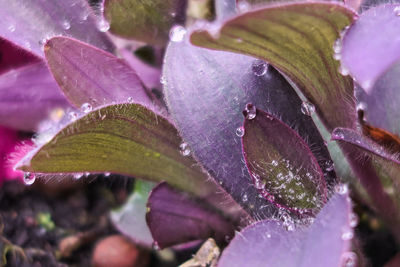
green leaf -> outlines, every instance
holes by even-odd
[[[146,247],[151,248],[153,241],[150,231],[147,225],[145,217],[147,208],[146,206],[149,196],[150,192],[155,185],[154,183],[137,180],[136,179],[135,184],[134,192],[130,196],[126,203],[120,208],[111,212],[110,217],[113,223],[118,230],[126,236],[134,240],[136,244],[139,244]]]
[[[210,33],[205,30],[196,30],[191,36],[192,43],[199,46],[219,50],[223,50],[241,53],[257,57],[267,61],[287,76],[301,91],[310,102],[314,104],[319,116],[330,131],[338,125],[351,127],[354,121],[354,106],[351,101],[353,94],[353,84],[351,78],[342,76],[338,71],[339,63],[333,59],[333,43],[339,38],[341,29],[352,23],[356,15],[353,11],[338,3],[314,2],[298,3],[278,4],[254,10],[237,16],[225,22],[219,32]]]
[[[112,33],[125,38],[133,39],[155,45],[162,45],[167,42],[169,30],[172,25],[183,22],[184,20],[185,1],[179,0],[106,0],[104,4],[104,14],[106,18],[110,23],[110,30]]]
[[[190,192],[198,196],[204,197],[215,192],[215,185],[210,182],[205,182],[207,177],[191,157],[182,155],[179,148],[182,141],[176,129],[169,121],[146,108],[137,104],[117,104],[103,107],[93,111],[66,126],[47,143],[32,153],[29,157],[22,160],[17,167],[26,172],[43,173],[80,173],[84,172],[99,173],[111,172],[153,181],[166,181],[171,185],[179,189]]]

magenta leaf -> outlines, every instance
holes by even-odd
[[[279,119],[272,115],[258,109],[254,109],[254,118],[247,115],[244,124],[244,135],[242,138],[244,156],[248,169],[252,176],[255,186],[265,198],[279,206],[295,211],[316,213],[326,201],[326,186],[324,177],[317,160],[311,151],[309,145],[293,130]],[[248,107],[249,111],[253,106],[249,103]]]
[[[123,60],[118,58],[113,55],[94,47],[73,39],[64,37],[56,37],[49,40],[45,46],[45,56],[51,71],[66,96],[75,106],[80,107],[87,102],[94,107],[115,102],[132,102],[139,103],[148,107],[152,107],[152,102],[146,92],[140,79],[132,68]]]
[[[37,130],[39,122],[47,118],[52,110],[59,109],[66,109],[70,106],[43,62],[39,62],[16,69],[0,75],[0,125],[28,131]]]
[[[283,228],[281,224],[276,221],[260,221],[246,228],[239,234],[237,234],[228,247],[224,250],[218,265],[220,267],[240,267],[244,266],[261,267],[265,266],[272,267],[290,267],[295,266],[299,267],[314,266],[335,267],[342,266],[351,259],[356,265],[357,256],[353,253],[349,251],[352,238],[354,234],[350,224],[351,208],[347,194],[342,195],[336,194],[330,201],[320,212],[312,225],[305,229],[298,229],[294,231],[288,231]]]
[[[162,182],[153,189],[149,197],[148,204],[148,211],[146,215],[146,219],[152,235],[156,244],[161,248],[196,240],[206,239],[212,237],[220,242],[224,242],[225,238],[233,236],[234,226],[215,210],[199,200],[195,199],[184,193],[176,190],[171,187],[166,183]]]
[[[10,42],[4,39],[0,38],[0,74],[8,71],[14,68],[20,67],[24,65],[39,61],[39,59],[30,53],[17,47]]]
[[[344,66],[361,86],[367,91],[370,92],[377,79],[393,64],[400,59],[400,39],[393,37],[400,35],[400,22],[399,18],[400,12],[400,5],[396,4],[388,4],[372,8],[361,15],[349,29],[343,39],[343,43],[341,51],[341,61]]]
[[[268,218],[276,211],[276,207],[266,200],[259,197],[259,193],[253,184],[244,161],[240,142],[243,119],[242,111],[247,103],[252,103],[257,107],[268,111],[279,116],[286,123],[297,129],[301,136],[309,138],[310,142],[315,144],[315,151],[321,164],[329,160],[329,155],[322,139],[309,116],[305,115],[300,111],[302,103],[292,88],[278,72],[263,61],[246,56],[225,52],[219,52],[195,47],[184,40],[180,42],[171,42],[167,49],[163,73],[164,91],[169,110],[181,134],[195,156],[221,185],[252,217]],[[334,171],[327,174],[329,182],[334,181]]]

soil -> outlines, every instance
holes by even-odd
[[[15,266],[19,267],[30,266],[91,266],[91,258],[94,246],[101,238],[118,233],[109,220],[108,215],[111,209],[120,205],[126,200],[133,187],[133,179],[119,176],[101,177],[85,177],[77,181],[65,179],[61,182],[55,182],[45,183],[37,180],[33,186],[26,186],[17,181],[5,183],[0,189],[0,248],[3,258],[0,254],[0,266]],[[174,255],[168,260],[162,260],[164,253],[152,252],[150,263],[149,267],[154,266],[173,267],[188,259],[194,251],[184,251]]]

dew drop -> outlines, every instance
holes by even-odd
[[[108,21],[107,22],[104,18],[102,19],[98,22],[98,29],[102,32],[106,32],[110,29],[110,25]]]
[[[400,16],[400,6],[396,6],[393,10],[393,11],[396,16]]]
[[[152,248],[155,250],[160,250],[160,248],[157,241],[154,241],[152,245]]]
[[[166,83],[166,78],[163,76],[161,76],[160,81],[161,84],[165,85]]]
[[[334,42],[333,46],[333,50],[335,54],[340,54],[342,49],[342,42],[340,38],[339,38]]]
[[[237,4],[237,8],[240,13],[242,13],[250,10],[251,9],[251,5],[246,1],[242,0],[243,1],[239,1]]]
[[[267,233],[266,236],[267,238],[271,238],[271,234]]]
[[[312,103],[305,101],[301,104],[301,111],[304,115],[311,116],[315,111],[315,107]]]
[[[36,178],[36,175],[34,173],[26,172],[25,172],[23,176],[23,180],[26,186],[27,185],[31,185],[35,182]]]
[[[12,24],[8,26],[8,30],[11,32],[15,32],[16,28],[15,25]]]
[[[335,192],[341,195],[343,195],[347,193],[348,191],[348,185],[346,184],[337,184],[336,186],[335,184],[334,190],[335,188]]]
[[[109,172],[108,172],[104,173],[105,178],[106,177],[108,177],[112,174]]]
[[[344,134],[342,130],[339,129],[335,130],[332,134],[332,138],[338,139],[342,139],[344,138]]]
[[[127,100],[128,103],[133,103],[134,102],[133,97],[128,97]]]
[[[88,112],[92,111],[93,108],[91,104],[87,103],[85,103],[81,106],[81,110],[85,113],[90,113]]]
[[[272,165],[276,167],[276,165],[277,167],[279,163],[277,162],[279,161],[274,160],[271,162]]]
[[[258,179],[257,178],[254,180],[254,184],[256,188],[257,189],[261,190],[264,189],[266,184],[264,180]]]
[[[73,175],[74,179],[79,180],[82,176],[83,178],[83,173],[76,173]]]
[[[333,161],[329,160],[327,162],[326,160],[324,164],[325,170],[325,171],[330,172],[334,170],[334,165]]]
[[[357,255],[353,252],[346,252],[342,254],[341,261],[342,262],[341,266],[344,267],[355,267],[357,263]]]
[[[344,77],[345,76],[349,75],[349,71],[346,67],[345,68],[342,64],[339,68],[340,75],[341,73]]]
[[[179,147],[181,155],[185,156],[189,156],[191,152],[191,151],[187,143],[183,142],[184,143],[181,143]]]
[[[240,126],[242,127],[238,127],[236,130],[236,135],[239,137],[243,137],[245,133],[244,127]]]
[[[185,36],[187,31],[186,30],[183,26],[179,25],[176,25],[172,27],[169,34],[170,41],[175,42],[179,42],[183,41],[183,40]]]
[[[256,116],[256,112],[257,114],[256,108],[253,104],[249,103],[246,106],[244,112],[243,110],[243,115],[244,115],[246,119],[251,120],[255,118]]]
[[[73,111],[72,111],[68,113],[68,116],[71,122],[75,121],[77,119],[78,115],[78,113]]]
[[[359,221],[357,214],[353,213],[351,213],[350,216],[350,223],[349,221],[350,227],[352,227],[353,228],[357,226]]]
[[[247,202],[248,201],[248,197],[247,194],[244,194],[242,198],[243,203],[244,202]]]
[[[254,60],[251,67],[254,74],[254,75],[258,76],[262,76],[266,74],[268,69],[268,63],[265,62],[265,61],[257,59],[258,60]]]
[[[351,240],[354,236],[352,229],[344,229],[341,236],[342,240],[347,241],[347,240]]]
[[[68,20],[64,20],[62,23],[62,27],[66,30],[69,30],[71,27],[71,25],[69,21]]]

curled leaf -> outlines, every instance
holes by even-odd
[[[179,148],[182,142],[175,127],[163,117],[156,114],[143,106],[136,104],[117,104],[103,107],[93,111],[70,123],[53,136],[47,143],[33,151],[23,160],[19,164],[19,169],[33,173],[103,173],[110,172],[153,181],[166,180],[170,185],[202,197],[215,193],[216,189],[215,185],[208,181],[205,175],[190,156],[183,156]]]
[[[188,195],[173,189],[167,183],[160,183],[151,192],[148,203],[148,211],[146,215],[146,219],[155,242],[161,248],[196,240],[206,239],[212,237],[220,242],[224,242],[225,238],[233,236],[234,226],[215,210],[201,202],[193,198]]]
[[[338,3],[316,2],[303,2],[301,3],[293,3],[277,4],[257,9],[244,13],[226,21],[220,27],[216,26],[211,33],[206,30],[198,30],[191,34],[191,42],[196,45],[212,49],[236,52],[253,56],[266,60],[289,78],[297,86],[310,102],[314,104],[317,112],[329,130],[339,126],[344,127],[351,127],[354,121],[352,104],[347,104],[352,102],[353,88],[352,80],[348,77],[343,77],[338,71],[339,63],[333,59],[332,47],[342,29],[353,21],[356,15],[353,11]]]

